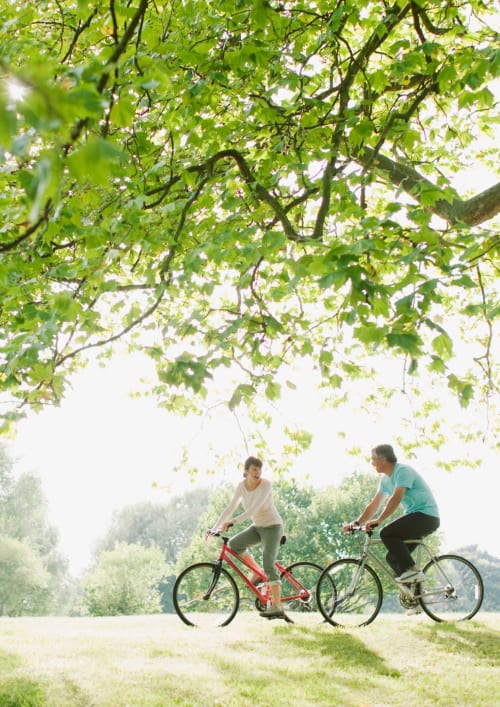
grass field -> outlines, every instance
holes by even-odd
[[[268,621],[252,613],[239,613],[230,626],[209,631],[186,627],[174,615],[96,618],[0,618],[0,707],[62,706],[105,707],[184,705],[206,707],[334,706],[338,705],[371,707],[391,705],[424,707],[431,704],[445,707],[500,706],[500,614],[480,613],[473,621],[453,625],[437,624],[425,616],[381,615],[368,627],[342,631],[317,621],[290,625],[280,621]]]

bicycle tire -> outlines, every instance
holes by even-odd
[[[427,579],[420,584],[422,593],[419,598],[420,604],[425,613],[436,622],[454,622],[471,619],[480,609],[484,594],[484,585],[480,574],[475,566],[471,562],[460,556],[451,554],[435,557],[422,569]]]
[[[319,579],[323,571],[323,567],[315,563],[307,561],[298,561],[287,567],[281,575],[281,600],[285,607],[286,613],[292,616],[300,614],[307,614],[319,617],[321,616],[317,605],[316,594],[316,590]],[[296,579],[300,586],[295,585],[292,580],[288,579],[289,574]]]
[[[239,609],[239,592],[235,581],[228,571],[213,562],[200,562],[192,565],[183,570],[176,580],[173,590],[173,601],[176,612],[181,620],[189,626],[208,627],[227,626],[233,619]],[[206,593],[212,588],[209,597]],[[215,579],[216,583],[212,586]]]
[[[334,562],[325,568],[319,579],[317,589],[317,603],[320,611],[325,620],[334,626],[351,628],[368,625],[375,619],[381,608],[383,597],[383,590],[379,577],[369,565],[363,565],[353,593],[351,587],[362,564],[359,559],[351,558],[344,558]]]

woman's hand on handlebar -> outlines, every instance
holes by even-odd
[[[209,537],[217,536],[225,532],[231,527],[233,526],[233,523],[230,521],[222,524],[218,529],[214,528],[207,530],[204,537],[206,541]]]

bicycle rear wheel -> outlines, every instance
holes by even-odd
[[[471,562],[459,556],[451,555],[442,555],[430,561],[423,569],[426,579],[421,585],[422,593],[420,603],[424,611],[434,620],[438,622],[447,621],[455,622],[472,618],[478,611],[482,603],[484,591],[482,579],[478,571]]]
[[[376,617],[382,604],[383,592],[381,582],[372,568],[365,563],[364,567],[359,559],[346,558],[334,562],[325,569],[319,579],[317,590],[317,601],[319,610],[325,619],[333,626],[348,627],[364,626],[372,622]]]
[[[239,594],[237,586],[233,578],[226,570],[215,563],[207,562],[201,562],[189,566],[178,576],[173,589],[173,601],[176,612],[182,621],[189,626],[210,627],[228,625],[237,613],[239,605]]]
[[[314,563],[306,561],[299,561],[289,566],[281,575],[281,598],[284,605],[286,613],[293,617],[294,615],[305,614],[321,619],[321,615],[318,609],[316,597],[316,589],[319,578],[323,571],[323,567]]]

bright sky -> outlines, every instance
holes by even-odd
[[[242,460],[247,456],[245,444],[234,418],[220,409],[211,420],[177,418],[156,406],[153,400],[129,396],[150,364],[138,355],[112,361],[105,369],[92,365],[75,377],[73,387],[60,408],[50,408],[21,422],[17,437],[7,447],[16,461],[15,471],[30,471],[40,476],[48,500],[50,522],[59,529],[61,552],[69,558],[72,572],[78,575],[89,565],[94,542],[107,531],[113,511],[143,500],[166,502],[189,487],[187,476],[173,470],[181,462],[183,446],[188,446],[199,471],[199,483],[218,482],[203,472],[213,466],[217,453],[222,454],[229,448],[236,449]],[[370,450],[375,444],[392,441],[396,432],[394,419],[382,409],[378,416],[368,418],[354,404],[350,422],[345,410],[319,411],[317,393],[306,386],[294,401],[285,406],[288,421],[315,431],[312,449],[301,456],[291,471],[296,478],[307,477],[313,485],[337,484],[343,476],[357,469],[371,471]],[[429,480],[440,506],[446,549],[475,544],[500,558],[500,535],[497,528],[499,478],[498,461],[491,455],[479,469],[444,472],[423,457],[409,462]],[[236,483],[241,470],[231,465],[220,469],[220,478]],[[364,452],[358,457],[348,456],[345,451],[351,442],[356,442]],[[346,441],[337,438],[336,431],[347,426],[351,430]],[[360,507],[370,499],[360,499]],[[265,470],[272,478],[272,469]]]

